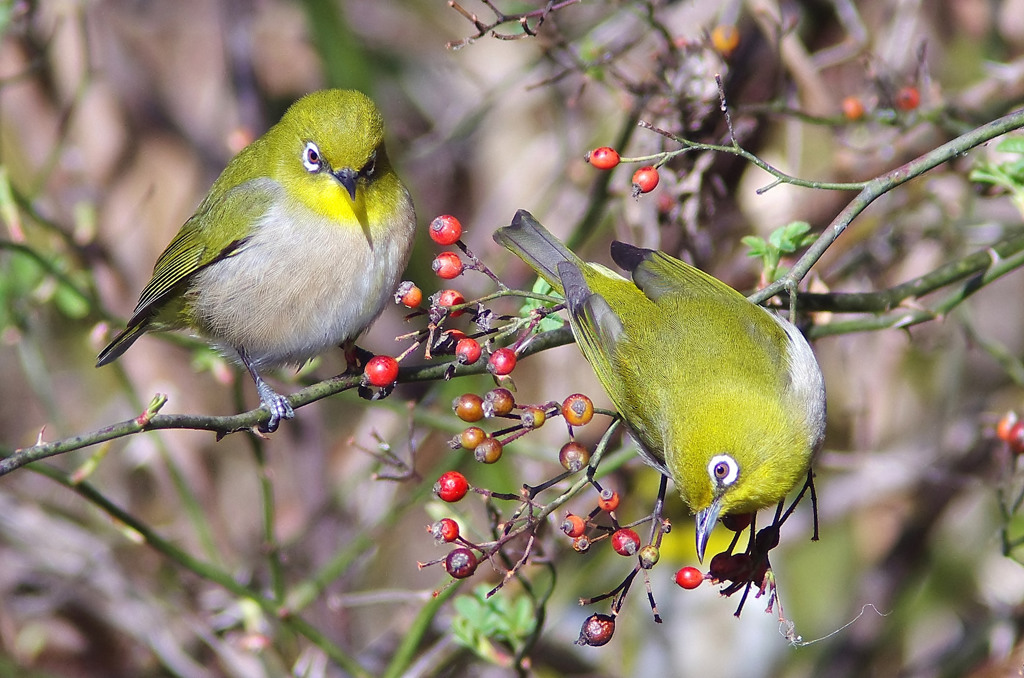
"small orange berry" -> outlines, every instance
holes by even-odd
[[[604,511],[609,512],[616,510],[620,502],[620,496],[618,492],[605,488],[601,493],[598,502],[599,508]]]
[[[717,25],[711,32],[711,40],[713,48],[724,57],[729,57],[735,50],[738,47],[740,38],[738,30],[735,25]]]
[[[847,120],[854,121],[862,119],[865,114],[865,108],[860,98],[851,95],[844,98],[841,103],[841,109],[844,116]]]

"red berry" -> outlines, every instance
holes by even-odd
[[[364,376],[368,383],[377,387],[386,387],[395,383],[397,379],[399,370],[399,365],[396,359],[392,357],[383,355],[377,355],[370,359],[364,367]]]
[[[598,501],[598,505],[600,509],[606,512],[611,512],[617,509],[621,500],[619,494],[615,491],[605,488],[601,493]]]
[[[895,105],[899,110],[907,112],[917,109],[920,104],[920,92],[915,86],[903,86],[897,93],[895,99]]]
[[[474,450],[487,436],[483,429],[475,426],[466,428],[460,435],[458,439],[458,444],[463,448],[469,450]]]
[[[465,303],[465,298],[461,293],[453,289],[444,289],[435,294],[433,298],[436,305],[444,307],[451,307]],[[454,318],[463,314],[464,310],[458,310],[449,312],[450,317]]]
[[[581,517],[574,514],[568,513],[565,517],[561,526],[561,530],[568,536],[574,539],[580,537],[585,533],[586,525],[586,521]]]
[[[489,417],[494,416],[503,416],[508,414],[515,408],[515,400],[513,394],[506,388],[499,387],[488,392],[484,397],[484,408],[485,416]]]
[[[482,351],[480,344],[473,338],[465,337],[458,340],[455,349],[455,354],[459,364],[468,365],[474,364],[481,357]]]
[[[634,196],[644,193],[649,193],[658,185],[660,177],[659,178],[658,170],[650,166],[639,168],[632,177],[633,190]]]
[[[688,566],[682,568],[675,573],[675,581],[679,587],[690,590],[697,588],[704,580],[703,574],[695,567]]]
[[[1011,451],[1016,455],[1024,454],[1024,422],[1018,421],[1009,430],[1007,442]]]
[[[593,403],[590,398],[582,394],[574,394],[567,397],[562,403],[561,410],[563,416],[568,424],[572,426],[581,426],[587,424],[593,419],[594,409]]]
[[[491,354],[488,365],[488,371],[497,376],[504,376],[509,374],[514,370],[517,360],[516,353],[511,349],[506,347],[498,349]]]
[[[469,487],[468,482],[464,475],[457,471],[447,471],[440,476],[433,489],[440,499],[446,502],[452,503],[460,500],[467,494]]]
[[[442,252],[435,257],[432,263],[432,269],[438,277],[448,280],[459,276],[463,271],[464,266],[459,256],[453,252]]]
[[[466,422],[474,422],[478,421],[484,417],[482,406],[484,400],[479,396],[472,393],[466,393],[454,399],[452,405],[454,413],[462,420]]]
[[[574,539],[573,544],[573,549],[579,553],[583,553],[587,552],[590,548],[591,544],[590,540],[584,535],[578,537]]]
[[[855,96],[847,96],[842,100],[841,105],[842,113],[847,120],[854,121],[860,120],[865,115],[865,107],[861,100]]]
[[[585,157],[586,161],[596,168],[602,170],[610,170],[619,164],[620,160],[620,156],[618,152],[609,147],[601,147],[588,152]]]
[[[503,450],[503,446],[501,442],[495,438],[491,437],[485,437],[474,449],[474,455],[477,461],[488,464],[497,462],[501,458]]]
[[[575,441],[571,441],[562,446],[559,452],[559,462],[566,470],[574,473],[580,471],[589,464],[590,458],[590,452],[585,446]]]
[[[450,518],[444,518],[427,527],[428,532],[430,532],[436,541],[440,543],[449,543],[454,541],[460,536],[460,529],[457,522]]]
[[[395,294],[395,301],[404,305],[409,308],[415,308],[422,304],[423,296],[422,290],[410,281],[403,281],[398,287]]]
[[[443,215],[435,218],[431,223],[429,227],[429,233],[432,240],[440,245],[447,246],[455,243],[461,238],[462,232],[462,225],[456,217],[449,215]]]
[[[469,577],[474,573],[478,563],[476,555],[469,548],[458,548],[451,551],[447,556],[445,560],[445,568],[449,575],[457,579],[463,579]]]
[[[580,635],[576,643],[577,645],[598,647],[607,644],[611,639],[613,635],[615,627],[615,617],[604,614],[594,614],[587,618],[582,625]]]
[[[612,533],[611,538],[611,543],[614,550],[621,555],[626,556],[631,556],[636,554],[640,548],[640,537],[634,530],[627,528],[621,528]]]

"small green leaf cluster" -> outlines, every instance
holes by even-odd
[[[758,236],[744,236],[741,241],[749,248],[748,256],[761,259],[766,282],[773,282],[786,273],[785,267],[780,267],[781,260],[784,256],[793,254],[809,245],[815,240],[816,236],[809,233],[811,228],[810,224],[804,221],[795,221],[776,229],[770,234],[767,240]]]
[[[487,597],[490,587],[481,585],[468,595],[459,596],[454,602],[456,616],[452,624],[455,639],[483,659],[496,664],[505,664],[506,651],[496,647],[495,643],[501,643],[517,654],[525,647],[536,626],[537,616],[528,598],[524,596],[511,597],[507,595]]]
[[[1011,199],[1020,212],[1024,215],[1024,136],[1014,136],[1004,140],[997,145],[996,150],[1000,152],[1017,154],[1019,157],[997,164],[987,160],[981,161],[971,172],[969,176],[970,181],[989,184],[1005,189],[1010,195]]]

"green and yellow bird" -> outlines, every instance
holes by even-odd
[[[141,334],[156,330],[189,329],[237,357],[248,370],[271,417],[260,429],[270,431],[295,414],[287,398],[275,392],[259,375],[262,369],[284,365],[298,365],[338,345],[349,346],[380,315],[408,261],[416,224],[412,199],[390,164],[384,146],[384,123],[375,103],[358,91],[326,90],[308,94],[293,104],[276,124],[231,160],[196,210],[159,257],[126,328],[98,355],[97,367],[117,359]]]
[[[632,276],[632,281],[598,264],[583,262],[525,211],[519,211],[510,226],[497,230],[493,238],[525,261],[565,298],[569,321],[579,347],[640,446],[644,460],[672,479],[689,508],[696,513],[697,556],[702,560],[711,531],[720,516],[753,512],[776,504],[807,477],[812,457],[823,441],[825,425],[825,393],[823,376],[811,348],[794,324],[751,302],[721,281],[665,253],[612,242],[611,258]]]

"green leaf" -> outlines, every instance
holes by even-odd
[[[996,147],[996,151],[1013,153],[1024,154],[1024,136],[1010,136],[1001,141]]]
[[[769,249],[768,243],[762,238],[758,236],[745,236],[741,238],[741,242],[748,248],[747,256],[754,257],[763,257],[768,253]]]

